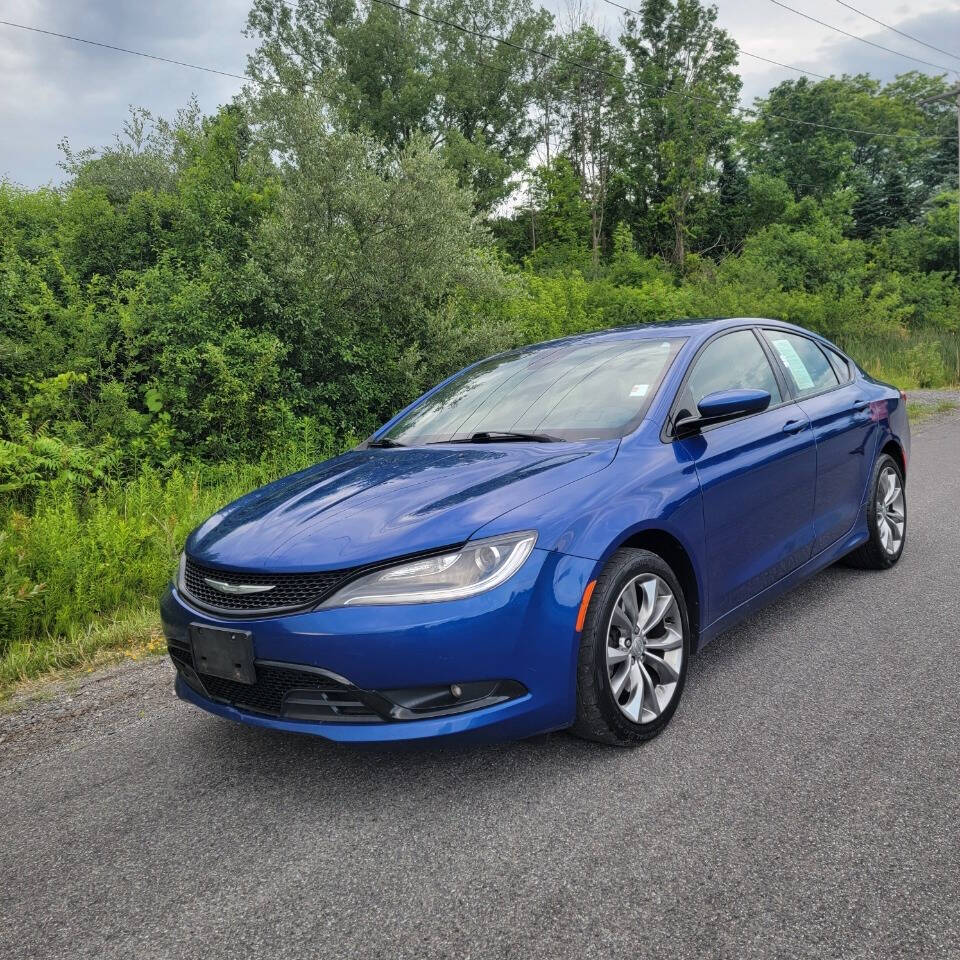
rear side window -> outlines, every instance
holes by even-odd
[[[767,335],[785,371],[794,384],[798,395],[803,397],[838,385],[839,380],[826,356],[817,344],[805,337],[778,330],[767,330]]]
[[[695,414],[700,400],[714,392],[731,389],[754,389],[767,391],[771,397],[771,406],[780,403],[782,398],[774,373],[760,344],[752,330],[742,330],[726,334],[711,342],[697,359],[683,392],[678,417]]]
[[[853,375],[850,363],[842,356],[837,352],[828,347],[821,345],[832,365],[841,383],[846,383],[853,379]]]

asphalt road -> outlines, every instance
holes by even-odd
[[[909,542],[899,567],[883,574],[832,568],[714,644],[692,661],[683,702],[668,732],[642,749],[626,751],[583,743],[562,734],[468,752],[353,752],[318,741],[259,732],[204,715],[172,698],[169,667],[157,660],[94,676],[0,722],[0,953],[2,957],[366,958],[499,957],[960,957],[960,414],[925,423],[915,434],[908,488]]]

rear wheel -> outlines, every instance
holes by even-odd
[[[847,565],[865,569],[886,569],[893,566],[902,554],[906,538],[906,509],[905,488],[901,467],[894,458],[887,454],[881,454],[874,468],[870,498],[867,505],[870,537],[864,544],[843,559]]]
[[[652,738],[666,726],[676,709],[684,686],[689,650],[689,620],[682,588],[672,570],[659,556],[645,550],[621,549],[614,554],[598,579],[590,601],[581,638],[578,671],[577,717],[571,732],[590,740],[630,746]]]

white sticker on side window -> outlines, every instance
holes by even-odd
[[[638,397],[643,397],[647,394],[648,388],[648,384],[635,384],[631,389],[629,395],[631,398]]]
[[[789,369],[799,389],[806,390],[814,387],[814,383],[807,369],[792,344],[787,339],[774,339],[772,342],[785,366]]]

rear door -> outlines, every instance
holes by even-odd
[[[758,333],[751,329],[740,329],[713,337],[694,360],[674,405],[674,421],[686,411],[694,414],[697,402],[708,394],[723,389],[750,388],[769,391],[772,403],[765,411],[702,429],[701,434],[679,440],[696,465],[702,493],[707,564],[708,624],[727,613],[801,565],[811,556],[813,537],[813,508],[816,479],[816,451],[809,419],[789,395],[785,381],[773,368]]]
[[[814,554],[841,539],[855,524],[873,463],[879,426],[861,386],[854,377],[852,365],[837,352],[811,338],[789,331],[767,328],[764,333],[784,371],[797,402],[810,419],[817,445],[818,471],[814,518],[815,531]]]

